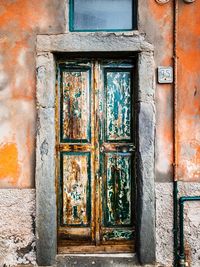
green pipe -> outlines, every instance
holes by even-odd
[[[187,201],[200,201],[200,196],[182,196],[184,197],[180,197],[179,202],[179,213],[180,218],[179,222],[180,232],[180,244],[179,261],[179,267],[185,267],[185,261],[184,244],[184,203]]]
[[[173,221],[173,228],[174,244],[174,267],[177,267],[178,259],[178,196],[178,186],[177,181],[174,181],[173,184],[173,214],[174,212]]]

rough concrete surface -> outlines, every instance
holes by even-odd
[[[53,108],[39,108],[38,113],[37,133],[36,156],[36,235],[37,257],[37,262],[40,264],[49,265],[53,263],[56,255],[57,239],[56,205],[55,182],[55,166],[54,151],[55,147],[54,114],[55,112]]]
[[[131,52],[138,51],[153,51],[153,46],[144,40],[144,36],[140,34],[136,31],[129,34],[119,33],[108,33],[104,32],[100,33],[71,33],[55,35],[37,35],[37,52],[43,52],[47,51],[56,52],[58,51],[63,52],[91,52],[98,51],[96,52],[107,51],[105,52],[112,51],[133,51]]]
[[[20,264],[35,264],[35,243],[33,227],[34,226],[35,208],[35,191],[30,189],[24,189],[20,190],[16,189],[0,189],[0,212],[1,216],[0,223],[0,265],[13,266]],[[173,224],[173,212],[172,189],[172,183],[156,183],[156,250],[156,260],[165,266],[171,266],[173,257],[173,234],[172,230]],[[199,240],[200,232],[200,202],[185,203],[185,237],[187,250],[190,250],[189,256],[190,260],[190,266],[195,267],[200,267],[200,244]],[[179,196],[188,195],[200,195],[200,184],[179,183]],[[71,257],[70,265],[66,265],[67,263],[62,256],[59,260],[57,266],[79,266],[76,264],[72,265],[72,263],[78,261]],[[97,265],[99,260],[95,261],[92,258],[91,262],[91,266],[104,266],[108,267],[110,265]],[[123,266],[140,266],[138,265],[130,265],[129,261]],[[113,260],[110,261],[111,266],[121,266],[119,265],[113,265]],[[69,262],[69,257],[67,259]]]
[[[173,183],[156,183],[156,260],[162,264],[171,265],[173,260],[173,197],[172,193],[173,191]],[[184,206],[185,207],[184,211],[185,217],[184,223],[185,245],[186,259],[191,267],[200,267],[200,202],[196,202],[190,203],[186,202]],[[184,196],[200,196],[200,183],[188,183],[178,182],[179,193],[179,197]]]
[[[184,205],[184,227],[185,239],[185,243],[186,257],[188,253],[188,256],[189,262],[191,267],[199,267],[200,265],[200,201],[196,202],[186,202]],[[200,196],[200,183],[189,183],[179,182],[179,196]]]
[[[104,254],[76,255],[68,254],[70,255],[58,255],[57,257],[56,266],[59,267],[139,267],[141,266],[138,262],[135,254]],[[153,265],[143,265],[143,267],[164,267],[164,266],[157,264]]]
[[[172,232],[173,226],[173,201],[172,196],[173,184],[171,183],[156,183],[155,187],[156,193],[156,260],[161,263],[164,264],[168,265],[172,265],[173,259],[173,230]]]
[[[45,108],[53,108],[55,105],[55,80],[56,72],[54,64],[53,54],[51,53],[41,53],[37,55],[36,65],[37,75],[37,85],[36,83],[37,89],[36,96],[37,102],[37,106]]]
[[[38,109],[37,126],[36,156],[36,174],[35,178],[36,182],[36,236],[37,258],[38,265],[39,264],[49,265],[54,263],[56,254],[57,242],[57,229],[56,206],[55,177],[55,99],[55,67],[52,53],[40,53],[37,57],[37,105]]]
[[[54,63],[52,54],[45,53],[37,56],[37,105],[38,109],[37,126],[36,158],[36,236],[37,258],[38,265],[39,264],[49,265],[54,263],[57,245],[57,229],[56,206],[55,177],[55,110],[54,106],[55,98],[54,96],[55,92],[55,74]]]
[[[0,266],[14,266],[18,264],[35,264],[36,257],[35,252],[35,239],[34,235],[35,219],[35,189],[1,189],[0,192]]]
[[[148,103],[142,102],[139,104],[138,125],[138,155],[137,172],[138,176],[137,187],[137,208],[138,212],[137,217],[137,223],[138,231],[137,235],[138,251],[140,262],[144,264],[151,263],[155,261],[155,210],[154,169],[154,158],[155,118],[155,112],[153,103]]]

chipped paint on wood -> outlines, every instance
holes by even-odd
[[[62,134],[61,139],[68,141],[74,141],[79,140],[85,141],[89,140],[90,118],[89,112],[90,106],[89,97],[90,75],[89,70],[74,70],[72,71],[64,71],[62,77],[62,93],[63,97],[62,110]]]
[[[76,154],[69,153],[63,155],[63,167],[62,165],[63,171],[63,225],[87,225],[90,221],[88,202],[90,201],[90,193],[89,168],[88,169],[89,162],[89,158],[87,153]]]
[[[134,237],[134,231],[132,230],[128,230],[124,229],[126,230],[118,229],[113,229],[110,231],[106,231],[103,235],[103,241],[113,240],[117,241],[115,240],[132,240]]]
[[[58,234],[59,240],[65,242],[69,245],[72,239],[74,243],[95,241],[96,246],[102,246],[104,241],[109,241],[116,242],[133,240],[132,199],[132,193],[131,160],[134,147],[132,136],[131,117],[132,119],[131,94],[131,82],[133,69],[133,65],[129,63],[120,64],[116,61],[111,63],[106,62],[106,65],[99,61],[83,62],[77,61],[77,63],[73,62],[61,63],[60,67],[61,81],[61,121],[61,140],[57,139],[56,151],[61,155],[61,179],[59,192],[61,200],[60,207],[60,222]],[[91,139],[89,143],[85,142],[90,137],[88,133],[88,126],[90,126]],[[106,122],[109,122],[109,129],[106,128]],[[80,132],[73,132],[78,127]],[[105,72],[107,77],[105,82]]]
[[[105,80],[106,78],[106,130],[107,140],[113,141],[118,140],[131,140],[131,75],[130,71],[125,71],[118,69],[120,70],[107,70]]]
[[[132,187],[133,183],[132,170],[132,158],[134,151],[132,119],[133,115],[132,89],[133,69],[132,62],[125,62],[113,61],[107,64],[103,70],[104,78],[104,91],[100,99],[104,103],[100,109],[102,120],[101,127],[103,134],[101,134],[100,157],[101,164],[100,165],[102,176],[102,215],[101,240],[106,243],[111,242],[112,244],[126,241],[127,242],[134,239],[133,218],[133,191]]]
[[[105,224],[110,226],[123,225],[131,225],[131,159],[130,154],[120,153],[121,154],[113,153],[106,153],[105,160],[106,167],[105,165],[106,173],[106,185],[104,188],[106,197],[105,208],[104,207]]]

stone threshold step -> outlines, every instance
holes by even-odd
[[[54,266],[44,266],[46,267],[168,267],[160,264],[148,265],[141,265],[138,263],[136,254],[127,253],[109,254],[90,254],[86,253],[88,254],[58,254],[56,257],[56,263]],[[30,265],[17,265],[17,267],[36,267],[36,266]],[[43,266],[37,266],[38,267],[45,267]]]
[[[137,260],[136,254],[126,253],[119,253],[117,254],[61,254],[57,255],[56,260],[56,267],[141,267]],[[164,266],[156,264],[157,265],[143,265],[146,267],[164,267]]]

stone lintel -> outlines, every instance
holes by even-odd
[[[144,40],[144,36],[137,32],[133,32],[129,34],[119,33],[106,33],[70,33],[55,35],[37,35],[37,51],[66,52],[106,52],[113,51],[120,52],[127,51],[125,52],[153,51],[153,46]]]

